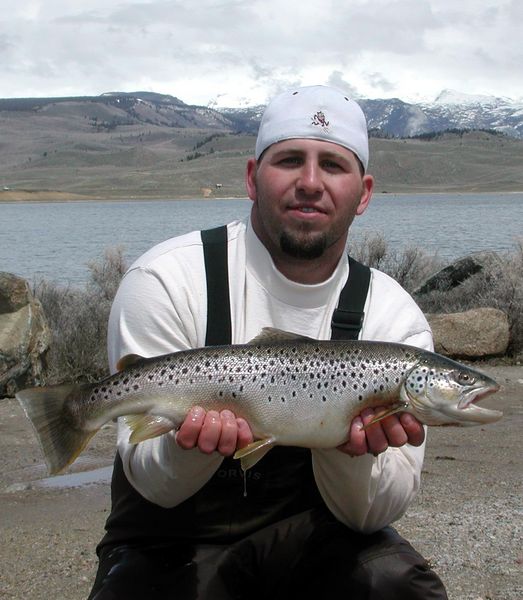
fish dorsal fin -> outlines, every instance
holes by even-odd
[[[117,362],[116,367],[117,371],[121,371],[134,365],[146,359],[144,357],[137,354],[129,354],[124,356]]]
[[[317,341],[312,338],[291,332],[285,331],[275,328],[265,327],[256,337],[249,341],[249,344],[255,344],[288,341]]]

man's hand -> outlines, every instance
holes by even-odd
[[[229,410],[216,411],[212,410],[206,412],[203,408],[196,406],[191,409],[181,426],[176,435],[177,444],[185,449],[199,448],[201,452],[208,454],[217,451],[224,456],[230,456],[238,449],[244,447],[253,441],[253,435],[249,425],[244,419],[238,418]]]
[[[367,424],[377,415],[384,412],[384,408],[377,407],[376,409],[366,409],[358,416],[354,418],[351,424],[348,442],[338,447],[339,450],[352,456],[360,456],[370,453],[376,456],[391,447],[400,447],[407,443],[416,446],[421,445],[425,438],[425,432],[422,424],[411,415],[407,413],[402,413],[398,415],[392,415],[374,424],[364,431],[362,427]]]

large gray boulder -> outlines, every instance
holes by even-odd
[[[507,316],[503,311],[492,308],[478,308],[459,313],[441,314],[427,314],[426,316],[432,328],[436,352],[447,356],[463,358],[475,358],[505,354],[509,343],[509,324]]]
[[[45,354],[51,342],[51,333],[46,321],[42,308],[31,292],[27,281],[11,273],[0,272],[0,398],[13,395],[17,390],[40,383],[45,363]]]

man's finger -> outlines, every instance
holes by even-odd
[[[233,454],[236,449],[238,429],[235,416],[230,410],[222,410],[220,414],[221,424],[221,432],[217,449],[219,453],[225,456],[229,456]]]
[[[407,413],[402,413],[400,416],[400,421],[405,431],[408,438],[408,443],[414,446],[420,446],[424,442],[425,438],[425,428],[416,418],[411,415]]]
[[[217,411],[211,410],[206,413],[205,417],[198,440],[198,447],[200,451],[206,454],[210,454],[217,449],[221,433],[222,425],[220,415]]]
[[[189,412],[179,429],[176,435],[176,441],[179,446],[185,449],[191,449],[197,446],[199,436],[206,414],[204,409],[198,406],[194,406]]]

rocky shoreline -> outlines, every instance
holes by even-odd
[[[523,596],[523,552],[521,544],[522,524],[523,462],[520,445],[523,416],[523,366],[485,365],[482,369],[502,385],[501,391],[483,402],[485,406],[495,407],[504,411],[504,418],[498,423],[483,427],[459,428],[430,428],[421,493],[396,526],[431,562],[446,584],[450,600],[520,600]],[[0,560],[2,571],[0,597],[12,600],[40,600],[45,597],[81,600],[86,598],[96,570],[95,547],[101,537],[110,505],[108,470],[97,470],[111,466],[115,440],[115,426],[111,423],[95,436],[87,451],[73,466],[68,477],[47,480],[41,454],[28,421],[15,399],[0,400],[0,450],[5,462],[0,477],[0,498],[2,509]],[[92,482],[81,484],[79,473],[87,474]]]

